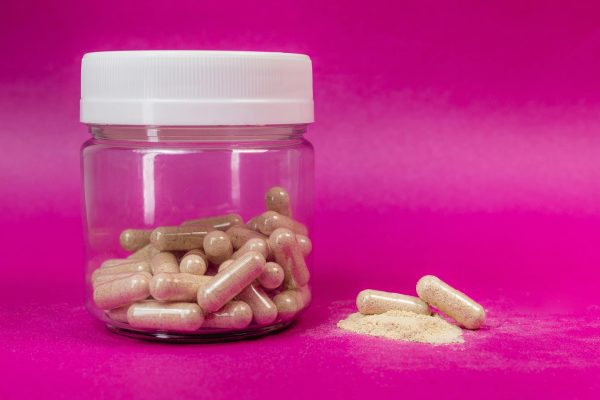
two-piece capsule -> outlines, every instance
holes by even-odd
[[[202,326],[204,319],[204,315],[200,307],[194,303],[165,303],[153,301],[147,301],[145,302],[135,303],[128,308],[127,319],[130,325],[135,328],[146,329],[150,329],[162,331],[178,331],[185,332],[196,331]]]
[[[139,250],[150,243],[151,230],[137,229],[127,229],[122,232],[120,236],[120,243],[123,248],[128,251],[134,252]]]
[[[196,275],[203,275],[206,273],[208,266],[208,261],[207,257],[203,251],[199,249],[194,249],[187,252],[182,258],[179,265],[180,272],[184,273],[188,273]]]
[[[258,231],[266,235],[270,235],[277,229],[284,228],[293,231],[294,233],[306,236],[308,231],[305,225],[291,218],[273,211],[267,211],[258,218],[256,222]]]
[[[463,293],[453,288],[435,276],[429,275],[420,279],[417,283],[416,290],[419,296],[422,300],[435,307],[455,320],[461,325],[468,329],[477,329],[481,327],[485,321],[485,311],[482,306]]]
[[[153,276],[150,282],[149,290],[152,297],[157,300],[164,301],[187,301],[191,302],[196,300],[197,294],[200,286],[210,281],[211,277],[202,275],[196,275],[185,273],[161,273]]]
[[[233,251],[233,247],[228,235],[224,232],[220,231],[211,231],[204,237],[203,244],[204,251],[209,261],[217,265],[230,258],[231,258]]]
[[[204,239],[208,233],[214,230],[211,226],[197,225],[188,225],[190,226],[164,227],[159,227],[153,230],[151,236],[151,243],[157,250],[164,251],[183,250],[188,251],[194,249],[202,248]]]
[[[129,276],[113,280],[96,286],[93,292],[93,300],[97,307],[101,309],[107,310],[123,306],[137,301],[146,299],[149,295],[149,283],[151,278],[149,273],[137,273]]]
[[[267,210],[274,211],[280,214],[288,217],[292,217],[292,212],[291,208],[290,197],[287,191],[281,187],[276,186],[268,190],[265,197],[265,201]]]
[[[310,273],[308,269],[301,249],[292,230],[280,228],[274,231],[269,238],[269,246],[276,262],[284,269],[286,277],[285,278],[286,285],[290,288],[297,288],[305,286],[308,282],[310,278]]]
[[[151,268],[154,275],[162,273],[179,273],[179,264],[176,257],[173,253],[169,252],[161,251],[153,256],[151,260]]]
[[[225,231],[229,229],[234,226],[238,226],[243,224],[243,220],[241,216],[237,214],[225,214],[227,215],[222,215],[184,221],[180,226],[189,226],[196,225],[207,226],[212,227],[212,230],[218,230]]]
[[[242,301],[234,301],[229,302],[218,310],[205,316],[203,328],[228,329],[241,329],[246,327],[251,323],[253,316],[252,311],[249,305]]]
[[[359,312],[363,314],[381,314],[391,310],[412,312],[418,314],[430,315],[431,311],[428,305],[423,301],[417,297],[394,293],[367,289],[369,290],[362,290],[357,297],[356,302]]]
[[[311,300],[311,292],[307,285],[297,289],[286,290],[276,295],[273,299],[278,311],[278,315],[281,321],[287,321],[292,319],[303,309],[308,306]]]

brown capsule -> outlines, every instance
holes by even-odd
[[[263,289],[256,285],[251,284],[235,297],[237,298],[235,299],[243,301],[249,305],[252,311],[254,321],[259,325],[267,325],[275,321],[278,315],[278,311],[276,306]]]
[[[204,251],[209,261],[217,265],[232,257],[233,249],[231,241],[226,233],[221,231],[211,231],[204,237],[203,243]]]
[[[107,267],[102,267],[95,270],[92,274],[91,279],[94,283],[98,277],[106,275],[112,275],[122,273],[130,273],[147,272],[151,272],[151,268],[149,262],[145,260],[141,260],[133,259],[126,262]]]
[[[291,230],[296,234],[307,235],[308,231],[305,225],[291,218],[273,211],[267,211],[261,215],[261,219],[258,222],[258,230],[265,235],[269,235],[277,229],[283,228]]]
[[[128,251],[134,252],[142,248],[150,243],[151,230],[133,229],[127,229],[122,232],[120,236],[120,243],[123,248]]]
[[[285,280],[287,288],[298,288],[306,285],[310,278],[310,274],[300,247],[292,230],[280,228],[274,231],[269,238],[269,243],[271,250],[276,262],[285,270]]]
[[[249,305],[242,301],[231,301],[219,309],[212,313],[206,315],[204,321],[203,328],[234,329],[241,329],[246,327],[251,323],[253,315]]]
[[[202,325],[204,320],[204,316],[202,311],[198,305],[194,303],[164,303],[152,301],[145,301],[147,302],[135,303],[129,307],[127,318],[130,326],[141,329],[149,329],[163,331],[174,331],[189,332],[198,330]]]
[[[367,289],[360,292],[357,297],[356,301],[357,307],[359,312],[366,315],[373,314],[381,314],[391,310],[412,312],[417,314],[430,315],[431,311],[428,305],[423,301],[417,297],[394,293]]]
[[[117,308],[141,300],[146,299],[149,295],[149,281],[148,274],[138,273],[130,276],[110,281],[98,286],[94,289],[93,298],[94,302],[98,308],[106,310]]]
[[[290,197],[287,191],[281,187],[273,187],[267,191],[265,200],[267,209],[292,218],[292,212],[290,202]]]
[[[108,282],[130,276],[138,272],[124,272],[120,273],[108,274],[100,275],[96,276],[92,283],[93,288],[105,283]],[[151,279],[152,275],[150,273],[146,272],[139,272],[140,273],[147,274]]]
[[[234,253],[231,256],[232,259],[236,259],[250,251],[256,251],[262,254],[266,259],[269,255],[269,248],[266,240],[261,238],[254,238],[249,240],[240,248]]]
[[[303,235],[297,234],[296,235],[296,239],[302,251],[302,253],[306,258],[312,251],[312,243],[309,237]]]
[[[241,216],[237,214],[229,214],[216,216],[203,218],[184,221],[180,226],[188,226],[197,225],[208,226],[212,227],[212,230],[218,230],[225,231],[234,226],[243,225],[243,220]]]
[[[238,249],[242,247],[248,240],[256,238],[263,239],[267,240],[267,236],[246,227],[242,226],[234,226],[226,231],[232,243],[234,249]]]
[[[267,262],[265,265],[265,271],[258,277],[258,281],[263,288],[270,289],[275,289],[279,287],[284,282],[285,274],[283,268],[278,264],[274,262]]]
[[[236,296],[264,271],[265,261],[264,257],[260,253],[254,252],[249,252],[233,262],[229,267],[222,269],[208,282],[199,288],[197,300],[202,309],[208,312],[212,312],[216,311]]]
[[[198,248],[202,248],[205,236],[214,228],[197,225],[190,225],[192,226],[170,227],[160,227],[152,231],[151,242],[154,247],[162,251],[184,250],[187,251]]]
[[[246,227],[251,230],[257,231],[258,233],[258,226],[262,223],[262,219],[263,219],[262,215],[260,215],[252,218],[246,223]]]
[[[207,276],[203,276],[184,273],[160,273],[152,277],[149,288],[151,296],[155,299],[161,301],[195,301],[198,290],[202,284],[206,283],[212,278]]]
[[[180,272],[184,273],[188,273],[196,275],[205,275],[208,265],[208,260],[206,256],[202,250],[198,249],[193,249],[186,253],[182,258],[179,266]]]
[[[151,262],[151,268],[154,275],[162,273],[179,273],[179,265],[177,261],[177,257],[173,253],[169,252],[159,252],[152,257]]]
[[[435,307],[455,320],[461,325],[468,329],[478,329],[485,323],[485,311],[482,306],[463,293],[450,286],[435,276],[429,275],[421,278],[417,283],[416,290],[420,298],[427,303]]]

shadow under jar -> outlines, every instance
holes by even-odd
[[[125,335],[156,340],[202,342],[231,340],[265,334],[289,326],[310,304],[310,226],[313,203],[314,157],[312,145],[303,137],[313,117],[311,64],[308,56],[279,53],[177,51],[92,52],[83,57],[82,70],[81,120],[89,126],[92,137],[81,147],[86,231],[86,307],[113,331]]]

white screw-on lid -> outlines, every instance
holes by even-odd
[[[265,125],[308,123],[313,122],[312,65],[309,57],[301,54],[261,52],[213,51],[117,51],[89,53],[83,56],[82,65],[80,115],[81,122],[92,124],[129,125]]]

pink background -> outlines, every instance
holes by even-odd
[[[149,1],[56,2],[8,0],[0,7],[0,220],[3,254],[0,284],[0,398],[35,396],[78,398],[165,398],[170,396],[220,398],[345,396],[349,398],[457,396],[575,398],[593,397],[599,388],[600,303],[598,299],[600,207],[600,79],[600,8],[591,2],[479,2],[311,1],[285,2]],[[178,346],[138,342],[111,335],[83,310],[79,145],[89,136],[78,120],[80,58],[85,52],[102,50],[167,49],[223,49],[303,52],[313,58],[317,122],[307,135],[317,150],[317,199],[315,232],[314,305],[298,325],[283,333],[258,340],[206,346]],[[424,274],[436,274],[480,300],[489,311],[489,323],[483,331],[465,333],[465,345],[444,347],[398,343],[346,334],[333,328],[336,321],[350,311],[356,291],[368,287],[414,294],[414,282]]]

